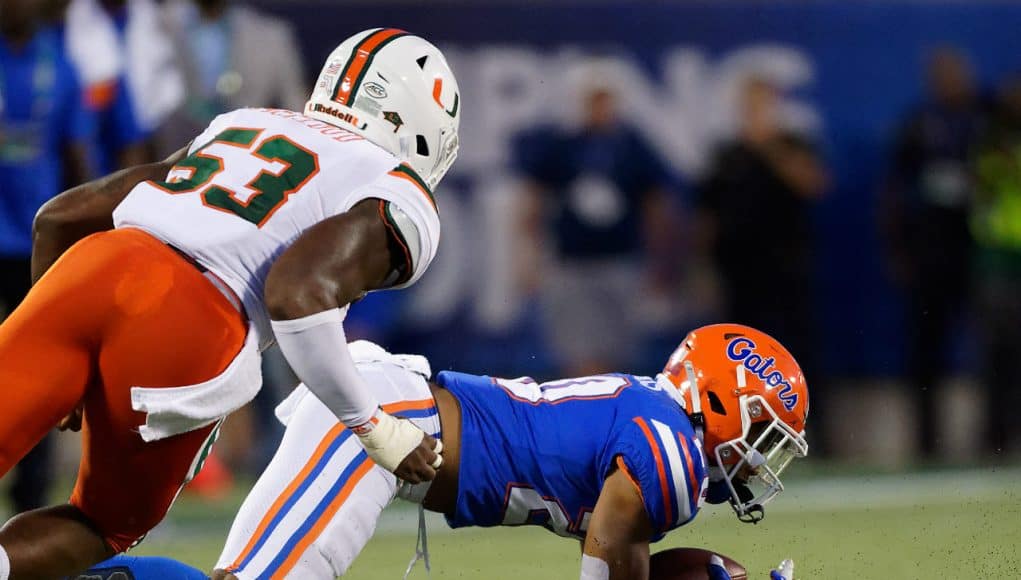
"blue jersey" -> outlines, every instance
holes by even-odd
[[[606,477],[615,469],[623,469],[639,490],[654,531],[653,541],[691,520],[702,504],[707,483],[707,469],[704,454],[690,422],[676,402],[649,377],[614,374],[563,380],[539,384],[529,378],[510,380],[442,371],[435,380],[459,399],[462,415],[460,471],[457,504],[447,522],[452,526],[541,525],[562,536],[582,538]]]

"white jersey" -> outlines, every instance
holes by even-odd
[[[264,348],[273,338],[263,300],[264,284],[272,263],[306,230],[320,221],[345,212],[361,200],[376,198],[388,202],[380,209],[407,250],[408,265],[402,287],[414,282],[423,274],[436,252],[441,228],[432,192],[409,166],[401,164],[392,154],[353,133],[290,111],[267,109],[241,109],[217,117],[189,148],[189,156],[177,164],[163,182],[145,182],[137,186],[114,211],[114,226],[140,228],[189,255],[222,279],[241,299]]]

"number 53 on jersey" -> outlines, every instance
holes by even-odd
[[[219,133],[214,139],[196,150],[174,167],[167,181],[151,183],[156,187],[170,194],[199,194],[206,207],[233,214],[261,228],[280,207],[286,203],[289,196],[297,192],[320,171],[318,155],[282,135],[271,136],[254,146],[263,129],[229,128]],[[230,172],[225,171],[227,163],[239,164],[246,163],[252,171],[238,171],[232,164]],[[223,147],[237,148],[245,152],[246,156],[229,155]],[[251,174],[250,181],[244,181]]]

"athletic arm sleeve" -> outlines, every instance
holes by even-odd
[[[379,402],[357,370],[349,350],[343,327],[343,321],[347,311],[346,307],[321,312],[298,319],[271,321],[276,340],[287,361],[309,390],[314,393],[349,429],[364,425],[372,419],[379,407]]]
[[[322,312],[294,320],[275,320],[271,322],[276,339],[285,357],[297,375],[316,396],[349,428],[365,426],[377,413],[379,404],[372,391],[358,372],[348,349],[343,323],[347,311],[346,307]],[[425,271],[435,255],[439,239],[439,219],[432,193],[420,178],[407,165],[400,165],[347,197],[338,207],[327,208],[327,213],[333,215],[344,212],[365,199],[380,199],[379,212],[389,231],[391,252],[395,259],[389,287],[398,288],[413,284]]]

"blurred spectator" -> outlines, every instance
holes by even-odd
[[[169,0],[166,7],[169,25],[180,57],[186,85],[187,100],[165,132],[165,140],[171,150],[180,147],[204,129],[216,115],[242,107],[278,107],[301,111],[308,96],[303,77],[301,56],[288,23],[245,6],[232,4],[229,0]]]
[[[972,161],[983,124],[983,116],[969,64],[963,55],[950,49],[942,49],[932,55],[928,64],[928,95],[901,127],[894,155],[892,172],[883,204],[894,277],[905,291],[907,300],[908,374],[921,424],[919,445],[924,455],[932,457],[937,450],[939,437],[935,390],[950,369],[950,340],[959,326],[967,297],[971,266],[972,240],[968,225],[968,214],[973,194]]]
[[[32,222],[38,208],[67,184],[76,184],[88,179],[86,145],[92,136],[92,121],[83,104],[83,97],[75,71],[69,63],[57,35],[40,28],[41,15],[39,0],[0,0],[0,154],[0,299],[7,314],[17,307],[30,288],[30,261],[32,246]],[[11,490],[13,508],[18,512],[44,506],[50,467],[50,440],[46,439],[20,463]]]
[[[803,137],[787,131],[780,119],[781,96],[774,86],[761,78],[750,78],[742,85],[740,99],[741,126],[737,139],[720,147],[700,188],[699,208],[702,215],[703,243],[712,254],[721,279],[728,317],[731,321],[756,327],[774,336],[787,347],[800,363],[812,388],[812,412],[816,419],[812,424],[820,426],[819,415],[824,408],[825,388],[817,371],[814,314],[811,205],[823,195],[828,183],[827,172],[814,146]],[[815,436],[813,446],[819,450],[822,439]]]
[[[97,158],[101,174],[145,162],[157,156],[150,138],[153,133],[184,100],[184,79],[177,67],[174,46],[166,30],[160,9],[153,0],[50,0],[71,57],[87,87],[90,103],[98,112],[98,139]]]
[[[639,134],[619,119],[611,75],[592,69],[582,90],[583,125],[574,131],[543,130],[519,140],[517,167],[527,182],[520,242],[530,245],[522,254],[520,276],[529,289],[540,291],[551,346],[571,377],[625,369],[632,365],[641,334],[636,310],[654,280],[647,275],[664,270],[646,258],[670,254],[654,248],[662,245],[671,218],[667,199],[668,175],[656,154]],[[539,256],[544,246],[554,253],[551,265]]]
[[[988,393],[988,443],[994,452],[1021,452],[1021,426],[1016,418],[1016,411],[1021,405],[1021,262],[1021,133],[1021,73],[1006,82],[1000,93],[999,108],[981,148],[978,163],[978,190],[971,218],[971,226],[977,243],[976,284],[984,359],[983,380]]]
[[[92,144],[92,159],[99,174],[107,174],[123,166],[117,162],[122,159],[126,164],[137,164],[145,161],[141,151],[141,135],[125,90],[120,68],[121,55],[113,27],[95,0],[75,0],[73,13],[76,17],[68,24],[69,0],[43,0],[47,24],[54,30],[77,73],[85,95],[86,104],[96,118],[96,138]]]

